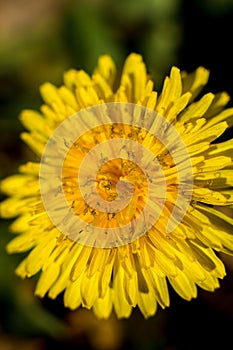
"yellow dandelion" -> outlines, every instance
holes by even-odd
[[[63,292],[65,306],[73,310],[81,306],[93,310],[97,317],[108,318],[114,309],[118,318],[130,317],[133,308],[138,307],[146,318],[155,315],[158,304],[163,308],[169,306],[168,283],[184,299],[189,300],[197,296],[197,287],[213,292],[225,274],[225,268],[218,256],[218,251],[233,255],[232,219],[219,210],[219,206],[233,206],[232,152],[233,140],[218,143],[214,141],[233,123],[233,108],[226,108],[229,98],[225,92],[217,94],[207,93],[201,99],[196,98],[208,81],[209,72],[201,66],[191,74],[183,73],[176,67],[172,67],[170,75],[165,79],[161,94],[153,90],[153,84],[140,55],[133,53],[127,57],[119,81],[113,60],[107,55],[99,57],[98,66],[91,77],[83,71],[70,70],[64,74],[64,85],[58,88],[49,83],[42,85],[41,94],[45,102],[40,111],[24,110],[19,118],[27,131],[20,136],[38,156],[38,162],[30,162],[19,167],[19,174],[3,179],[0,190],[8,196],[1,204],[1,217],[6,218],[17,217],[10,227],[11,231],[18,234],[7,246],[8,253],[31,251],[16,269],[16,273],[23,278],[30,277],[41,271],[35,291],[36,295],[43,297],[47,294],[53,299]]]

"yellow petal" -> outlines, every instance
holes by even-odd
[[[100,101],[96,93],[92,87],[84,88],[85,87],[81,87],[76,90],[76,97],[80,108],[87,108],[94,105],[99,104]]]
[[[138,284],[138,280],[136,272],[134,272],[132,277],[130,278],[127,277],[125,273],[125,296],[128,303],[130,305],[134,308],[137,304],[137,300]]]
[[[38,176],[40,167],[40,163],[31,162],[27,162],[27,163],[22,165],[19,167],[19,171],[22,173],[25,173]]]
[[[75,310],[76,309],[80,306],[82,301],[81,294],[81,285],[84,274],[83,272],[79,277],[79,278],[74,281],[75,282],[69,281],[68,282],[67,287],[64,294],[64,306],[70,308],[71,310]]]
[[[35,179],[35,177],[30,175],[14,175],[7,178],[5,178],[1,183],[1,189],[4,193],[8,195],[25,196],[35,196],[39,194],[40,192],[38,179]]]
[[[40,276],[39,280],[37,283],[35,291],[35,295],[37,295],[41,297],[44,297],[47,292],[51,287],[58,277],[60,272],[60,264],[59,264],[56,262],[52,262],[47,268],[47,269],[42,272]]]
[[[40,108],[40,109],[44,116],[49,126],[55,129],[59,124],[60,123],[60,119],[57,114],[50,106],[46,105],[42,105]]]
[[[73,69],[71,69],[66,72],[65,72],[63,77],[65,84],[70,90],[74,90],[78,87],[85,87],[90,86],[93,84],[91,79],[87,73],[85,71],[81,70],[77,71]]]
[[[113,94],[113,92],[110,86],[106,81],[101,75],[96,73],[96,74],[93,75],[92,80],[93,78],[94,88],[97,94],[101,99],[108,100]]]
[[[223,155],[227,156],[233,160],[233,139],[220,143],[211,145],[208,152],[208,155],[212,157],[213,156]]]
[[[148,268],[154,265],[154,258],[155,254],[154,250],[152,246],[148,244],[147,239],[143,239],[145,238],[143,236],[142,239],[139,240],[140,246],[140,263],[144,268]]]
[[[149,236],[155,247],[162,252],[170,259],[175,259],[174,247],[174,243],[168,238],[159,233],[156,229],[152,228],[149,232]]]
[[[158,102],[156,106],[156,111],[161,114],[165,116],[167,115],[167,111],[173,106],[175,101],[176,101],[181,97],[182,89],[182,85],[181,81],[180,70],[176,67],[172,67],[170,75],[170,77],[165,79],[164,85],[162,91],[162,92],[158,100]],[[190,97],[189,95],[188,100]]]
[[[186,93],[184,94],[175,100],[174,99],[174,103],[171,107],[166,114],[166,118],[170,121],[173,121],[180,112],[182,112],[187,105],[191,97],[191,95],[190,93]]]
[[[222,111],[222,110],[229,101],[230,99],[229,95],[225,92],[221,92],[216,94],[214,99],[209,109],[208,110],[205,114],[205,118],[210,118]]]
[[[200,93],[203,88],[207,83],[209,78],[209,71],[203,67],[199,67],[192,73],[187,74],[186,72],[182,72],[182,79],[183,93],[187,92],[188,91],[192,93],[192,101],[194,100],[196,96]]]
[[[214,95],[211,93],[209,93],[205,95],[197,102],[195,102],[189,105],[189,106],[181,115],[179,119],[179,122],[184,123],[186,123],[193,119],[202,117],[208,109],[210,106],[214,98]]]
[[[112,251],[103,269],[102,268],[102,273],[100,277],[100,284],[99,288],[100,288],[99,294],[101,298],[104,298],[105,294],[107,291],[111,281],[112,272],[113,270],[113,266],[115,259],[115,255],[116,251],[114,250],[112,250]]]
[[[133,53],[128,56],[125,61],[122,73],[121,86],[125,87],[126,89],[129,102],[135,102],[139,101],[141,97],[143,97],[147,80],[147,77],[146,68],[141,56],[137,54]]]
[[[49,297],[53,299],[57,297],[57,295],[63,291],[65,289],[69,282],[72,269],[75,262],[80,253],[81,249],[83,249],[83,247],[77,244],[73,245],[69,253],[61,264],[61,271],[59,276],[51,288],[49,292]]]
[[[8,243],[7,248],[7,252],[9,253],[24,252],[30,249],[40,242],[40,241],[45,235],[45,233],[40,231],[37,227],[37,229],[32,229],[22,233]]]
[[[217,278],[211,275],[207,275],[205,280],[197,283],[197,285],[201,287],[203,289],[209,291],[214,291],[216,289],[220,287],[220,286],[219,282]]]
[[[232,159],[226,156],[218,156],[214,158],[214,160],[213,162],[213,158],[207,159],[201,162],[199,166],[198,164],[198,173],[207,172],[217,171],[226,167],[232,165]]]
[[[169,295],[167,284],[165,277],[161,277],[156,271],[154,268],[151,268],[146,271],[149,279],[151,280],[151,284],[153,285],[154,292],[156,296],[156,298],[161,307],[164,308],[170,304]]]
[[[157,92],[153,91],[152,90],[151,94],[150,94],[142,99],[140,102],[141,104],[142,105],[152,110],[154,110],[157,102]]]
[[[51,235],[47,235],[47,237],[43,238],[40,242],[31,252],[28,256],[26,260],[26,266],[27,276],[31,276],[37,273],[43,266],[46,262],[47,259],[55,247],[57,243],[57,241],[56,237],[51,237]]]
[[[227,124],[228,127],[232,127],[233,125],[233,108],[229,108],[227,109],[226,109],[217,115],[212,117],[208,122],[205,127],[205,129],[207,129],[211,127],[212,125],[216,125],[221,123],[222,122],[228,123]]]
[[[155,260],[159,267],[165,275],[172,276],[176,276],[177,274],[177,269],[175,265],[174,264],[173,260],[169,259],[165,254],[164,255],[161,251],[157,250],[155,252]]]
[[[233,254],[232,244],[233,246],[232,227],[232,222],[225,222],[225,220],[233,220],[228,217],[224,216],[222,218],[218,217],[218,212],[217,210],[216,217],[204,212],[205,206],[200,204],[195,204],[195,208],[197,206],[199,210],[193,209],[186,217],[190,216],[192,225],[196,228],[196,236],[204,245],[208,247],[212,247],[218,251],[222,251],[228,254]],[[215,260],[215,264],[219,271],[220,275],[224,273],[224,269],[219,264],[219,260]]]
[[[49,83],[44,83],[40,88],[40,92],[42,97],[47,104],[51,106],[55,103],[56,103],[61,107],[59,108],[64,109],[64,105],[59,95],[58,90],[53,84]]]
[[[47,137],[51,137],[50,136],[52,133],[52,131],[47,122],[45,118],[39,113],[35,111],[31,110],[25,110],[20,114],[20,118],[19,116],[21,122],[26,129],[30,131],[37,131],[43,134]]]
[[[199,143],[203,141],[207,141],[211,142],[213,141],[221,135],[222,135],[225,130],[226,130],[228,126],[226,122],[221,122],[211,127],[209,126],[208,128],[204,126],[203,128],[197,131],[198,130],[193,130],[192,133],[195,133],[195,136],[191,137],[190,138],[188,142],[186,137],[186,144],[194,144]]]
[[[31,134],[24,132],[20,134],[21,138],[35,153],[37,155],[38,155],[40,158],[43,153],[45,145],[45,142],[42,142],[42,141],[35,133]]]
[[[200,202],[208,204],[217,205],[226,205],[231,203],[233,204],[232,198],[228,198],[227,194],[226,197],[221,190],[221,192],[212,190],[207,188],[194,188],[193,191],[193,199]]]
[[[102,271],[104,268],[110,253],[110,249],[101,249],[95,248],[92,252],[90,259],[90,263],[88,267],[87,274],[87,275],[90,279],[97,271]]]
[[[99,281],[100,273],[101,272],[97,271],[94,278],[93,277],[89,278],[88,277],[86,273],[84,274],[81,285],[81,293],[82,305],[88,309],[90,309],[94,304],[97,299],[98,299],[99,295]]]
[[[156,298],[151,281],[147,278],[147,275],[145,270],[144,277],[149,287],[147,294],[140,291],[138,291],[138,306],[140,310],[146,319],[152,316],[154,316],[157,310],[157,303]]]
[[[27,231],[31,228],[31,224],[30,222],[32,218],[32,216],[30,213],[26,213],[24,214],[23,214],[13,221],[13,222],[10,226],[10,231],[14,233],[22,233]]]
[[[180,271],[178,275],[174,277],[170,277],[169,275],[168,279],[170,283],[176,292],[183,298],[187,300],[191,300],[191,299],[196,297],[197,295],[197,289],[194,283],[181,271]]]
[[[30,203],[31,204],[33,200],[31,198],[11,197],[1,202],[0,211],[0,213],[1,217],[6,218],[12,218],[17,216],[20,214],[28,211],[28,207]]]
[[[64,86],[63,86],[58,89],[58,92],[62,101],[70,106],[75,110],[78,110],[78,105],[74,95],[73,94],[69,89]]]
[[[84,246],[80,246],[79,249],[79,256],[77,257],[75,262],[72,267],[71,274],[70,276],[72,281],[74,281],[78,278],[82,271],[86,270],[86,266],[92,250],[92,247]]]
[[[232,170],[226,169],[221,169],[221,170],[213,172],[209,172],[201,173],[195,175],[195,185],[197,186],[204,187],[208,186],[210,188],[223,188],[233,186],[233,174]]]
[[[123,268],[118,264],[118,268],[116,273],[116,269],[114,273],[113,285],[113,289],[114,293],[113,294],[113,298],[114,308],[118,318],[128,318],[132,312],[132,308],[129,304],[126,298],[126,290],[125,279],[124,275],[125,273]]]
[[[97,69],[96,67],[95,73],[97,73],[98,72],[106,81],[110,87],[113,87],[113,84],[115,80],[116,72],[116,67],[114,62],[110,56],[108,55],[103,55],[99,57],[98,62]]]
[[[208,141],[204,141],[196,144],[193,144],[188,146],[188,151],[191,157],[192,164],[194,165],[193,158],[193,156],[197,155],[204,152],[204,151],[209,150],[210,146],[209,147],[209,143]]]
[[[96,316],[102,319],[108,319],[112,311],[113,306],[112,297],[112,289],[110,288],[108,288],[103,298],[98,298],[95,303],[93,307],[93,310]]]
[[[233,218],[230,217],[226,215],[220,211],[214,208],[198,203],[196,203],[195,206],[195,208],[197,208],[199,212],[204,213],[207,217],[208,222],[214,225],[220,229],[220,227],[224,228],[225,231],[231,234],[232,234],[232,232]]]

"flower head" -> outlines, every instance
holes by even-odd
[[[17,217],[10,227],[11,231],[18,234],[7,246],[8,253],[30,251],[15,272],[24,279],[42,271],[34,293],[42,298],[47,292],[50,298],[55,298],[64,291],[64,306],[74,309],[82,306],[93,310],[98,317],[108,318],[113,308],[119,318],[128,317],[137,305],[146,318],[155,314],[158,304],[163,308],[169,305],[168,282],[182,298],[189,300],[197,295],[197,286],[212,292],[219,286],[219,280],[225,276],[224,266],[217,253],[233,254],[232,220],[215,206],[233,206],[232,182],[232,156],[233,140],[218,143],[214,141],[233,123],[233,108],[225,108],[229,100],[227,93],[213,94],[209,93],[197,100],[198,95],[207,82],[209,74],[205,68],[201,67],[191,74],[180,72],[177,67],[172,67],[170,75],[165,79],[161,94],[157,94],[140,55],[132,53],[128,56],[124,64],[119,85],[116,87],[116,67],[110,56],[101,56],[96,69],[91,77],[83,71],[70,70],[64,74],[64,85],[58,88],[46,82],[41,88],[41,94],[45,102],[39,111],[24,110],[19,118],[28,131],[22,134],[22,138],[37,155],[39,162],[30,162],[19,167],[19,174],[4,179],[1,184],[2,190],[8,197],[1,204],[1,215],[5,218]]]

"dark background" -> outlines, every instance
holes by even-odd
[[[38,109],[42,101],[39,94],[39,86],[47,80],[59,86],[62,82],[62,72],[70,68],[83,69],[91,73],[100,54],[111,54],[119,68],[128,54],[133,51],[142,55],[155,82],[156,89],[161,90],[163,78],[169,72],[172,65],[176,65],[182,70],[192,71],[201,65],[210,70],[210,80],[205,92],[227,91],[233,98],[233,62],[232,46],[233,0],[118,0],[93,0],[89,1],[53,0],[36,1],[22,0],[0,0],[0,160],[1,178],[16,172],[18,165],[34,157],[33,153],[19,140],[19,133],[24,130],[18,120],[18,115],[22,109],[31,108]],[[39,350],[55,348],[60,349],[98,349],[103,350],[140,349],[144,350],[157,349],[161,350],[220,349],[233,349],[232,340],[233,318],[233,262],[231,258],[221,255],[226,265],[227,275],[221,283],[221,288],[214,293],[210,293],[199,290],[198,298],[189,302],[182,300],[171,290],[171,307],[164,310],[159,309],[156,316],[145,321],[136,308],[129,320],[118,321],[114,315],[107,321],[97,321],[91,312],[86,310],[69,311],[63,307],[62,296],[53,301],[46,298],[41,300],[33,296],[33,288],[38,276],[24,282],[14,275],[14,269],[23,258],[23,253],[10,256],[5,253],[5,245],[11,238],[8,228],[10,221],[2,220],[0,226],[0,350]],[[228,139],[233,131],[227,131],[220,140]]]

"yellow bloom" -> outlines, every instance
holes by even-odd
[[[172,67],[170,76],[165,79],[161,94],[157,95],[140,55],[133,53],[126,58],[118,87],[115,64],[109,56],[100,56],[97,68],[91,77],[83,71],[70,70],[64,74],[64,85],[58,88],[46,82],[41,88],[41,94],[45,102],[40,112],[24,110],[19,118],[28,131],[22,134],[22,138],[38,156],[38,162],[30,162],[19,167],[19,174],[4,179],[1,184],[2,192],[9,196],[1,204],[1,215],[5,218],[17,217],[10,227],[12,232],[18,234],[7,246],[8,253],[31,251],[15,272],[24,279],[42,271],[34,293],[42,298],[47,293],[51,299],[64,291],[64,305],[72,309],[82,306],[93,310],[98,317],[108,318],[113,308],[120,319],[129,317],[134,307],[138,306],[145,318],[155,315],[158,303],[162,308],[169,306],[168,282],[181,297],[187,300],[197,296],[197,286],[212,292],[220,285],[218,279],[225,277],[225,269],[216,252],[233,253],[232,219],[214,206],[233,206],[232,152],[233,140],[218,143],[214,142],[233,123],[233,108],[225,108],[229,100],[227,93],[208,94],[197,100],[197,96],[208,81],[209,72],[201,66],[193,74],[181,73],[178,68]],[[108,144],[111,157],[119,142],[123,142],[119,149],[127,152],[126,156],[119,155],[108,159],[96,170],[95,188],[89,187],[107,203],[118,203],[115,211],[106,211],[93,207],[83,195],[82,187],[85,183],[85,171],[90,172],[98,162],[91,162],[100,152],[98,146]],[[69,206],[72,217],[63,215],[49,195],[58,187],[54,185],[59,152],[65,152],[61,178],[61,191]],[[60,144],[55,139],[59,125],[67,125],[68,120],[80,132],[77,140],[66,138]],[[159,131],[153,133],[153,129],[159,123],[163,126],[165,120],[173,137],[161,136]],[[101,121],[94,126],[85,129],[85,113],[90,113]],[[109,123],[101,122],[106,109],[113,106],[115,121],[106,113]],[[157,159],[154,169],[147,157],[146,149]],[[92,236],[90,232],[105,232],[99,244],[98,236],[91,242]],[[86,224],[85,231],[78,229],[74,216]],[[147,128],[139,127],[144,114],[150,121]],[[148,183],[151,179],[160,190],[153,194]],[[132,225],[137,233],[130,231],[124,236],[124,225]],[[85,159],[84,176],[78,179],[77,174]],[[149,177],[140,165],[146,158]],[[134,154],[129,156],[128,142],[132,142]],[[188,185],[180,195],[180,185],[187,180]],[[146,231],[141,228],[137,231],[142,215]],[[71,235],[60,228],[67,227],[75,229]],[[127,198],[120,196],[122,190],[117,187],[119,183],[124,184],[123,191]],[[172,230],[166,229],[173,214]],[[126,122],[132,111],[134,123]],[[86,158],[96,147],[94,158]],[[48,140],[55,142],[55,147],[49,146]],[[106,236],[111,232],[117,232],[116,236]],[[76,114],[77,119],[69,119]],[[179,151],[177,144],[183,145]],[[69,134],[76,135],[71,129]]]

